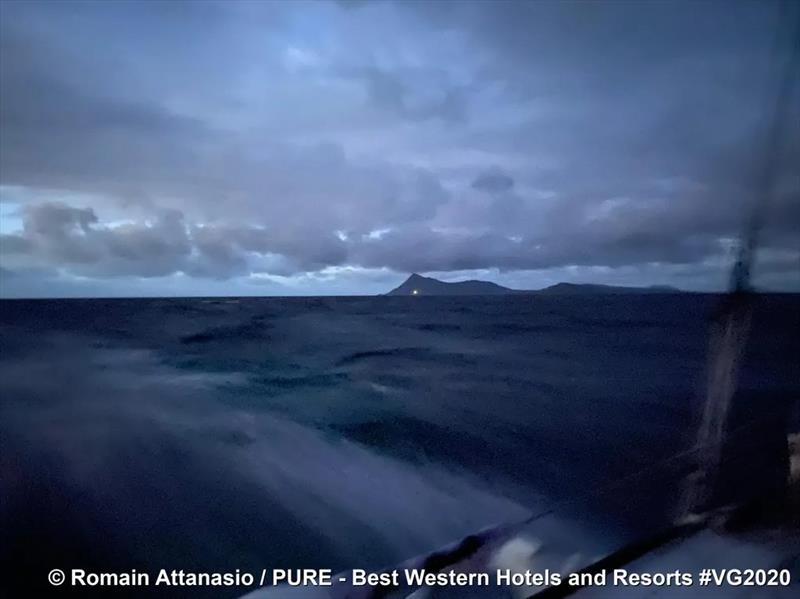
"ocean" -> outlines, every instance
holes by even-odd
[[[602,552],[668,521],[680,496],[682,469],[661,466],[694,441],[702,402],[709,328],[719,297],[699,294],[570,296],[233,298],[22,300],[0,301],[0,521],[3,573],[0,595],[47,588],[46,572],[54,567],[106,571],[156,571],[161,568],[214,572],[268,568],[381,568],[428,552],[483,528],[555,510],[560,524],[551,534],[582,553]],[[800,295],[760,296],[739,382],[740,403],[753,412],[800,398]],[[250,589],[198,589],[192,597],[235,597]],[[176,595],[158,589],[138,590],[129,596]]]

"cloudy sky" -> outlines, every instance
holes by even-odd
[[[774,112],[777,83],[789,46],[776,44],[782,15],[772,2],[458,2],[365,1],[317,2],[117,2],[1,2],[0,20],[0,295],[13,296],[379,293],[388,290],[414,271],[452,280],[476,276],[519,288],[537,288],[560,281],[641,285],[670,284],[700,291],[724,286],[735,239],[762,184],[766,126]],[[773,161],[777,170],[756,272],[756,282],[766,288],[800,290],[800,99],[796,87],[792,111],[783,126],[784,151]]]

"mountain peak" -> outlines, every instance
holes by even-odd
[[[483,281],[463,281],[450,283],[438,280],[434,278],[423,276],[413,272],[401,285],[389,292],[389,295],[490,295],[513,293],[513,291],[494,283]]]

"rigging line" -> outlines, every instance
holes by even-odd
[[[739,252],[731,274],[730,292],[741,293],[749,290],[752,267],[769,205],[774,199],[781,155],[786,138],[785,125],[789,111],[793,90],[797,83],[800,66],[800,11],[797,4],[792,4],[797,14],[791,15],[790,3],[785,0],[779,4],[779,23],[788,22],[787,34],[779,30],[772,52],[774,60],[779,59],[785,48],[787,41],[780,33],[788,35],[789,53],[785,58],[775,97],[775,102],[764,140],[763,161],[756,176],[751,207],[740,242]]]
[[[732,271],[730,294],[736,295],[748,291],[753,258],[764,222],[767,206],[775,191],[775,181],[779,166],[786,119],[794,86],[797,82],[798,65],[800,65],[800,11],[798,11],[789,27],[788,40],[791,50],[784,63],[775,102],[765,140],[764,158],[754,189],[762,189],[763,193],[755,194],[746,228],[743,233],[738,258]],[[712,353],[716,359],[724,364],[726,384],[722,385],[713,374],[709,386],[712,390],[716,384],[733,394],[735,380],[731,375],[745,339],[749,321],[749,310],[743,310],[738,305],[726,305],[722,308],[729,318],[721,341]],[[720,444],[720,439],[711,434],[702,436],[694,445],[614,481],[539,513],[532,515],[520,524],[525,524],[555,512],[561,507],[593,496],[602,495],[630,481],[682,459],[691,457],[704,451],[717,449]],[[785,49],[786,39],[781,36],[786,31],[779,31],[773,49],[773,56],[780,56]],[[780,2],[779,18],[781,23],[788,21],[791,16],[787,2]],[[757,422],[739,426],[735,431],[728,431],[728,438],[742,434],[746,428],[755,426]],[[728,411],[711,415],[713,420],[720,420]],[[721,466],[722,462],[716,461],[715,466]]]
[[[739,242],[738,256],[732,268],[729,292],[722,298],[710,337],[705,401],[698,436],[698,444],[708,447],[685,491],[686,502],[683,509],[688,514],[698,510],[703,511],[714,495],[722,465],[722,452],[731,404],[736,390],[740,364],[749,333],[753,308],[753,299],[751,293],[751,275],[755,254],[766,219],[766,211],[776,192],[787,121],[793,89],[797,82],[798,64],[800,60],[800,9],[793,16],[786,1],[779,4],[779,26],[772,53],[774,64],[785,55],[781,70],[777,72],[778,82],[772,111],[764,113],[765,133],[762,160],[755,175],[751,208]],[[788,41],[789,53],[785,52]]]

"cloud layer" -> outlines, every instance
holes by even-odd
[[[134,295],[162,284],[165,293],[214,291],[218,280],[232,293],[263,293],[262,281],[278,281],[301,293],[308,280],[337,279],[335,292],[373,291],[368,282],[377,273],[480,271],[483,276],[535,288],[568,269],[574,279],[593,279],[601,267],[611,280],[623,273],[628,284],[670,283],[705,289],[702,273],[723,272],[753,200],[763,193],[764,134],[775,103],[776,73],[785,58],[777,3],[618,3],[509,2],[389,3],[79,3],[36,2],[4,4],[0,48],[0,253],[5,295],[60,293],[53,279],[94,290],[111,284]],[[800,289],[800,179],[800,103],[795,101],[786,123],[783,152],[776,158],[776,193],[767,215],[759,277],[771,287]]]

